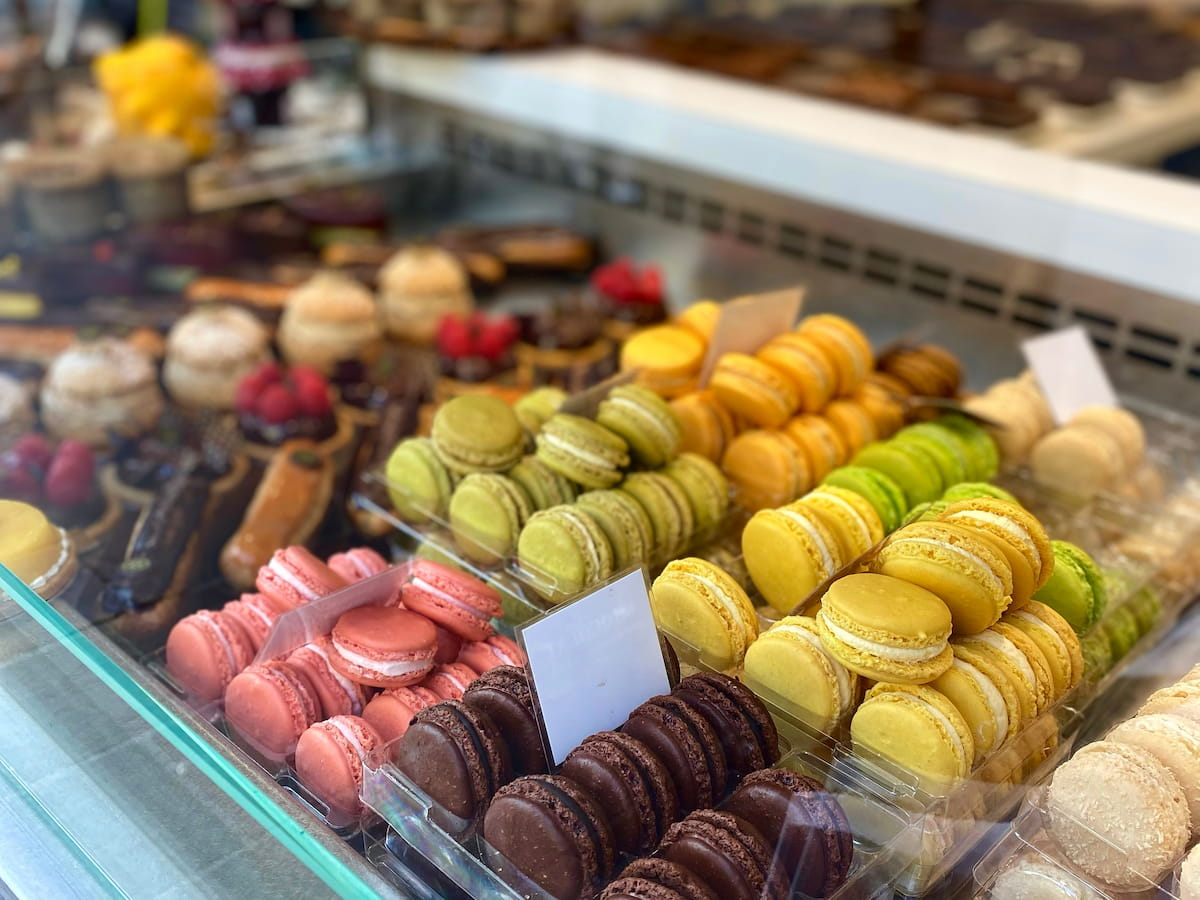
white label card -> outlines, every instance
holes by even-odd
[[[670,691],[666,667],[652,613],[645,573],[640,568],[518,630],[518,637],[528,657],[529,675],[536,693],[553,762],[558,765],[586,736],[620,726],[632,710],[649,698]]]
[[[731,352],[753,354],[772,338],[789,330],[794,326],[802,308],[805,294],[805,288],[796,288],[740,297],[724,302],[700,372],[699,387],[706,387],[718,360],[723,354]]]
[[[1022,351],[1049,405],[1056,423],[1062,425],[1085,407],[1097,405],[1111,407],[1119,406],[1118,398],[1092,342],[1083,326],[1074,326],[1022,341]]]

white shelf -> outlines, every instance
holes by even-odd
[[[590,144],[899,224],[1200,303],[1200,186],[1014,146],[1010,143],[761,88],[715,76],[580,48],[534,54],[479,56],[374,45],[366,54],[366,75],[375,85],[450,107],[493,116]]]

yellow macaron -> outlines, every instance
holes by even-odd
[[[750,355],[738,353],[726,353],[720,357],[712,374],[710,386],[722,404],[739,416],[760,427],[779,428],[796,412],[800,401],[799,393],[787,375],[772,365]]]
[[[834,363],[816,342],[799,333],[789,332],[772,339],[757,354],[759,359],[774,366],[788,376],[798,389],[800,398],[799,410],[810,413],[819,412],[832,398],[837,387],[838,373]]]
[[[820,314],[806,317],[800,324],[797,331],[821,347],[834,362],[838,375],[836,396],[850,396],[865,379],[874,367],[874,356],[869,342],[865,335],[854,323],[843,317],[831,314]]]
[[[701,661],[719,670],[727,670],[740,664],[748,648],[758,636],[757,617],[752,604],[741,586],[724,570],[705,560],[697,558],[684,558],[669,563],[651,586],[651,604],[656,624],[669,635],[696,651]]]
[[[1081,645],[1076,634],[1067,621],[1051,607],[1036,601],[1031,601],[1021,609],[1008,611],[1000,620],[1023,632],[1034,641],[1042,652],[1049,667],[1056,697],[1063,697],[1077,686],[1083,676],[1084,664]]]
[[[824,515],[797,503],[775,509],[762,509],[753,515],[743,530],[742,545],[744,562],[755,586],[764,599],[778,612],[787,614],[808,597],[817,586],[835,574],[844,563],[837,538],[826,524]]]
[[[694,389],[696,380],[707,349],[706,342],[689,329],[672,324],[665,324],[644,329],[630,337],[621,348],[620,366],[622,371],[639,370],[637,381],[664,397],[670,398],[680,396]]]
[[[955,502],[946,508],[939,518],[943,521],[969,528],[986,539],[1003,554],[1009,563],[1013,576],[1012,607],[1022,607],[1049,579],[1054,563],[1053,552],[1049,537],[1039,520],[1021,505],[997,498],[984,497]]]
[[[730,442],[721,460],[721,467],[729,480],[735,502],[748,511],[781,506],[792,501],[810,489],[813,481],[807,460],[798,447],[779,431],[755,429],[740,434]]]

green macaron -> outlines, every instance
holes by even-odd
[[[898,528],[910,508],[903,491],[895,481],[885,474],[874,469],[858,466],[844,466],[835,469],[826,476],[823,483],[840,487],[853,491],[866,499],[874,507],[880,518],[886,532],[890,533]]]
[[[611,576],[613,569],[612,549],[604,532],[587,510],[573,504],[559,506],[535,513],[526,524],[518,540],[517,551],[519,567],[538,593],[553,603],[560,603],[572,598],[591,586]]]
[[[952,486],[944,492],[941,499],[947,503],[952,503],[964,500],[987,498],[1000,499],[1020,505],[1020,501],[1012,494],[1002,488],[985,482],[969,481]]]
[[[425,523],[431,518],[444,519],[454,485],[454,477],[435,452],[431,440],[423,437],[413,437],[400,442],[391,453],[385,466],[385,476],[389,497],[397,513],[408,522]]]
[[[1158,622],[1162,611],[1162,602],[1157,589],[1152,585],[1146,585],[1132,595],[1127,602],[1127,606],[1132,612],[1137,620],[1140,632],[1144,635],[1152,629]]]
[[[677,558],[687,549],[695,530],[694,516],[687,494],[677,482],[658,472],[632,473],[620,484],[620,489],[630,495],[642,506],[651,522],[655,543],[654,562],[664,562]]]
[[[902,490],[908,507],[939,498],[944,487],[936,462],[928,452],[914,442],[887,441],[868,444],[852,460],[851,465],[874,469],[891,478]]]
[[[967,451],[968,467],[967,477],[973,481],[989,481],[994,478],[999,470],[1000,455],[995,441],[980,424],[965,416],[957,414],[942,415],[936,420],[936,424],[955,433],[962,442]]]
[[[515,413],[522,427],[532,436],[537,434],[546,420],[556,413],[568,396],[560,387],[544,386],[534,389],[517,400],[513,407]]]
[[[1032,598],[1056,610],[1078,634],[1082,634],[1101,617],[1106,605],[1108,592],[1103,574],[1089,555],[1079,547],[1066,541],[1052,540],[1051,545],[1054,557],[1054,567],[1045,585],[1034,594]]]
[[[527,455],[506,474],[524,489],[536,510],[546,509],[554,506],[573,502],[577,492],[575,484],[534,455]]]
[[[1136,617],[1132,610],[1126,605],[1112,611],[1100,626],[1108,638],[1114,661],[1119,661],[1125,657],[1141,636],[1141,631]]]
[[[635,462],[645,468],[658,468],[675,456],[682,436],[682,428],[676,415],[665,400],[649,389],[635,384],[614,387],[599,405],[596,421],[624,439]]]
[[[621,480],[624,468],[629,465],[628,445],[623,439],[605,427],[591,420],[575,415],[558,413],[546,421],[535,439],[537,447],[536,456],[551,468],[583,487],[596,489],[610,487]]]
[[[436,454],[450,470],[462,474],[477,472],[502,472],[512,467],[524,453],[526,436],[512,408],[502,400],[484,395],[457,396],[443,404],[434,416],[431,428],[431,436]]]
[[[710,535],[723,523],[729,504],[729,484],[720,468],[707,458],[695,453],[684,453],[663,468],[662,473],[677,483],[687,496],[692,510],[696,535],[706,537]]]
[[[449,519],[457,546],[468,560],[487,566],[501,562],[512,554],[523,526],[534,510],[528,496],[521,486],[504,475],[492,473],[475,473],[465,477],[456,488],[449,504]]]
[[[1101,627],[1097,627],[1081,639],[1080,643],[1084,661],[1084,668],[1085,676],[1092,682],[1097,681],[1109,672],[1115,663],[1111,644],[1107,632]]]
[[[619,572],[631,567],[646,565],[649,561],[654,548],[653,526],[641,504],[630,495],[620,490],[608,489],[587,492],[579,496],[575,505],[591,515],[604,532],[612,548],[614,560],[614,571]]]
[[[917,443],[933,456],[943,481],[944,489],[967,480],[971,477],[974,471],[970,463],[968,450],[963,440],[953,431],[935,422],[926,422],[908,426],[896,434],[892,441],[909,441]]]

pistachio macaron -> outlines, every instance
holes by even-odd
[[[389,497],[397,513],[407,521],[420,524],[432,519],[444,519],[456,477],[445,465],[434,450],[433,443],[428,437],[413,437],[401,441],[392,451],[385,466],[385,477]]]
[[[623,439],[628,446],[633,461],[646,468],[657,468],[676,456],[682,435],[680,422],[671,407],[657,394],[642,385],[628,384],[614,387],[601,402],[595,420]]]
[[[646,565],[652,557],[655,546],[652,524],[641,504],[627,493],[614,489],[585,492],[576,500],[575,505],[586,511],[603,530],[612,548],[614,572],[619,572],[633,566]]]
[[[545,422],[536,437],[536,455],[548,466],[584,488],[606,488],[618,483],[630,461],[627,444],[622,438],[603,426],[591,420],[571,414],[557,413]]]
[[[833,470],[822,483],[847,489],[856,493],[868,500],[878,513],[886,533],[895,532],[909,511],[910,507],[900,486],[888,476],[873,469],[859,466],[843,466]]]
[[[1106,608],[1108,591],[1102,572],[1088,553],[1081,548],[1066,541],[1052,540],[1053,568],[1046,581],[1034,595],[1034,599],[1056,610],[1070,624],[1077,634],[1082,635],[1100,618]]]
[[[651,603],[655,620],[661,629],[696,651],[704,662],[719,670],[728,669],[741,663],[747,650],[758,636],[757,618],[753,606],[745,592],[733,578],[714,564],[700,558],[685,558],[670,562],[651,586]]]
[[[664,467],[661,472],[680,486],[688,498],[693,514],[694,528],[697,535],[709,535],[724,521],[729,504],[730,487],[726,478],[718,466],[703,456],[693,453],[682,453]]]
[[[655,548],[654,559],[665,561],[680,555],[687,549],[695,531],[695,523],[691,505],[687,494],[678,483],[660,472],[631,473],[620,485],[619,489],[633,498],[640,504],[651,522]]]
[[[613,569],[613,552],[604,531],[585,509],[571,503],[533,513],[522,530],[517,541],[517,554],[519,567],[527,573],[539,594],[553,603],[564,602],[590,586],[611,576]]]
[[[459,474],[478,472],[502,472],[512,467],[524,454],[526,437],[518,419],[512,408],[502,400],[484,395],[457,396],[443,404],[434,416],[431,428],[431,436],[435,452],[447,468]]]
[[[467,558],[482,565],[494,565],[511,555],[524,524],[533,512],[533,506],[524,489],[516,482],[503,475],[494,473],[471,473],[457,485],[449,504],[449,518],[456,544]]]

